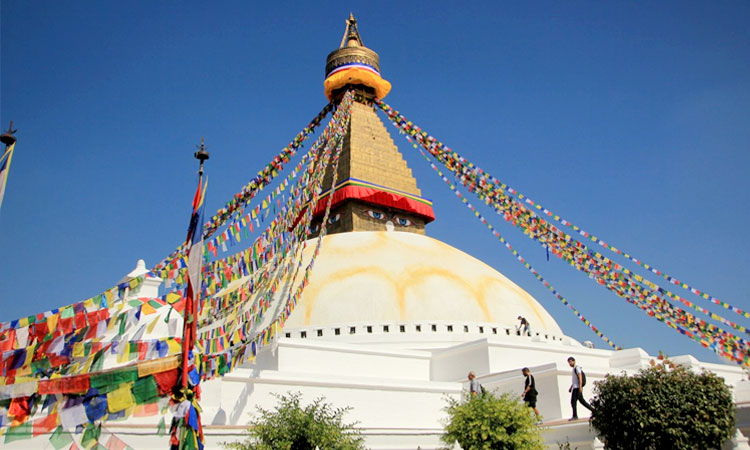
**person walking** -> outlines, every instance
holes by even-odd
[[[572,383],[569,389],[571,393],[571,403],[573,415],[569,420],[574,420],[578,419],[577,410],[577,403],[580,402],[584,407],[593,412],[593,409],[589,403],[583,398],[582,389],[584,384],[583,375],[583,371],[580,367],[576,365],[575,358],[571,356],[567,360],[569,364],[573,369],[572,374]]]
[[[473,371],[468,372],[469,387],[470,395],[475,396],[482,392],[481,391],[481,386],[477,380],[475,375]]]
[[[532,408],[535,414],[536,418],[539,423],[540,420],[540,414],[536,407],[537,398],[538,392],[535,387],[535,380],[533,376],[530,372],[530,369],[526,367],[522,368],[522,373],[525,378],[525,383],[524,390],[521,396],[528,407]]]
[[[524,335],[531,335],[529,322],[528,322],[526,318],[519,315],[517,320],[521,321],[517,327],[517,332]]]

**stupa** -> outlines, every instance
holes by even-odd
[[[586,371],[589,381],[583,394],[590,398],[593,382],[609,373],[632,372],[647,366],[652,357],[639,348],[616,351],[584,345],[567,335],[536,299],[495,269],[456,248],[426,235],[425,226],[435,219],[431,201],[423,197],[415,178],[373,107],[373,99],[386,97],[392,86],[381,76],[378,54],[364,46],[354,17],[350,15],[339,48],[330,53],[326,63],[324,89],[327,99],[337,103],[348,90],[355,93],[334,185],[330,166],[323,180],[323,193],[315,206],[309,237],[311,243],[319,234],[329,195],[333,195],[322,244],[309,281],[296,308],[272,342],[258,351],[254,360],[233,368],[231,373],[202,383],[203,428],[208,449],[220,449],[222,442],[244,439],[247,423],[258,406],[271,410],[277,401],[273,394],[300,391],[308,401],[321,396],[338,407],[352,407],[347,419],[358,422],[369,449],[440,449],[446,396],[458,396],[466,386],[466,373],[474,371],[485,388],[520,394],[524,385],[519,369],[529,366],[536,377],[540,410],[545,419],[545,436],[550,450],[565,441],[578,448],[600,448],[584,418],[570,423],[568,356],[573,356]],[[720,364],[703,363],[689,355],[673,357],[673,362],[718,373],[733,387],[739,408],[737,435],[728,448],[749,448],[742,434],[749,430],[750,391],[741,368]],[[102,427],[136,449],[164,449],[167,439],[158,433],[158,417],[134,415],[124,421],[105,420]],[[128,306],[121,308],[126,315],[134,300],[157,299],[160,280],[141,266],[120,282],[127,284],[141,275],[146,277],[136,294],[125,294]],[[162,307],[154,312],[155,325],[139,335],[139,339],[162,339],[180,330],[181,318]],[[5,448],[43,448],[50,433],[42,433],[31,441],[11,442]],[[198,333],[209,333],[229,318],[217,315],[205,318]],[[276,314],[292,285],[278,290],[267,307]],[[247,278],[235,280],[215,295],[225,295],[247,282]],[[520,315],[531,323],[530,332],[522,332],[516,327]],[[310,260],[315,245],[307,245],[302,260]],[[253,326],[257,331],[268,324],[268,319]],[[116,332],[109,329],[103,341]]]

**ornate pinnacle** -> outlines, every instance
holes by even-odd
[[[352,13],[350,11],[350,15],[346,22],[347,24],[344,34],[341,41],[340,48],[360,46],[358,47],[364,47],[364,45],[359,34],[357,26],[357,22]]]
[[[201,144],[195,146],[199,150],[194,153],[194,157],[200,161],[199,175],[203,175],[203,169],[204,161],[209,159],[209,153],[206,151],[204,138],[202,136],[201,140]]]
[[[14,144],[16,141],[14,134],[17,130],[13,130],[13,122],[11,119],[8,130],[0,136],[0,141],[8,147]]]

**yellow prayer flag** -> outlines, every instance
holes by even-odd
[[[169,339],[167,342],[168,346],[168,352],[171,354],[175,354],[180,353],[181,349],[181,346],[175,341],[173,339]]]
[[[118,315],[116,316],[112,316],[107,325],[107,331],[112,331],[116,325],[119,325],[119,320],[116,319],[120,316]]]
[[[156,317],[148,326],[146,330],[147,333],[152,333],[156,325],[160,318],[161,317]]]
[[[179,355],[174,355],[168,357],[145,361],[138,364],[138,374],[139,378],[155,373],[163,372],[169,370],[176,368],[180,366]]]
[[[94,303],[93,298],[89,298],[83,302],[84,307],[87,308],[92,308],[94,307]]]
[[[124,383],[117,389],[107,394],[108,410],[111,414],[112,413],[126,409],[134,405],[135,401],[131,390],[132,386],[131,383]]]
[[[118,354],[117,359],[117,363],[121,363],[129,361],[129,347],[130,347],[128,343],[124,343],[126,344],[123,344],[123,348],[122,352]]]
[[[48,330],[50,330],[50,332],[56,328],[58,322],[59,316],[59,314],[53,314],[47,318],[47,322]]]
[[[81,372],[84,373],[88,373],[93,362],[93,356],[95,355],[90,355],[83,364]]]
[[[80,342],[74,344],[72,356],[75,358],[79,358],[84,356],[84,343]]]
[[[172,304],[180,300],[181,298],[181,296],[180,295],[173,292],[167,294],[166,301],[170,304]]]
[[[156,313],[156,309],[148,303],[143,303],[142,307],[141,308],[141,313],[145,315],[148,315]]]

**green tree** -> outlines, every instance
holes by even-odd
[[[540,450],[545,448],[532,411],[515,397],[509,394],[495,395],[489,392],[474,396],[466,392],[460,399],[449,398],[446,410],[448,414],[448,420],[442,440],[449,448],[456,442],[465,450]]]
[[[724,441],[733,435],[735,426],[734,405],[730,390],[721,378],[710,372],[695,373],[688,369],[665,361],[665,365],[655,365],[652,360],[652,367],[640,371],[635,376],[619,375],[608,375],[604,380],[595,383],[594,398],[591,403],[594,408],[590,422],[608,450],[646,449],[720,449]]]
[[[224,447],[235,450],[313,450],[317,447],[328,450],[364,450],[364,439],[354,427],[354,423],[348,424],[343,422],[343,415],[352,408],[336,408],[325,402],[322,396],[306,406],[301,406],[301,392],[276,395],[278,402],[274,410],[258,409],[257,417],[250,422],[249,437],[245,442],[224,443]]]

